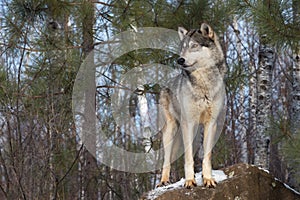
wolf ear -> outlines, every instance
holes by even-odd
[[[214,32],[211,27],[207,24],[206,23],[202,23],[201,26],[200,30],[201,30],[203,36],[208,37],[213,40],[214,40]]]
[[[182,40],[188,31],[186,29],[182,27],[178,27],[178,32],[180,40]]]

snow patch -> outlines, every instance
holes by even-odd
[[[283,183],[286,188],[290,190],[299,195],[300,195],[300,192],[297,191],[292,188],[288,185],[279,180],[280,179],[275,178],[275,180],[280,182]],[[259,169],[269,174],[271,173],[267,170],[263,168],[259,167],[258,166]],[[255,166],[254,164],[253,166]]]
[[[300,192],[297,191],[292,188],[288,185],[284,183],[283,183],[286,188],[290,190],[299,195],[300,195]]]
[[[274,179],[279,182],[280,182],[288,189],[292,191],[296,194],[300,195],[300,192],[299,192],[292,188],[288,185],[285,183],[284,183],[278,179],[276,178]]]
[[[262,167],[252,164],[249,166],[253,167],[258,168],[258,169],[267,173],[270,174],[270,171]]]
[[[260,167],[258,167],[258,169],[267,173],[270,174],[270,171],[264,168]],[[256,167],[258,166],[253,165],[252,166]]]
[[[157,188],[149,192],[147,198],[150,200],[152,200],[156,198],[164,193],[168,191],[171,191],[176,189],[183,188],[184,182],[185,184],[185,179],[182,178],[182,179],[177,182],[166,186],[160,187]],[[222,170],[212,170],[212,175],[213,177],[218,183],[226,179],[227,179],[227,177]],[[198,186],[203,185],[202,178],[202,172],[200,172],[195,174],[195,178]]]

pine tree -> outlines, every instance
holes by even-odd
[[[75,77],[81,63],[96,45],[118,33],[141,27],[163,27],[176,30],[179,25],[188,28],[199,28],[199,24],[204,21],[213,26],[222,40],[228,66],[227,80],[228,110],[224,132],[214,150],[213,161],[215,167],[230,165],[241,160],[267,167],[269,150],[265,150],[269,140],[271,147],[270,168],[280,170],[276,174],[286,175],[283,163],[287,164],[289,180],[296,186],[300,182],[297,178],[299,170],[299,62],[299,0],[246,1],[168,0],[147,1],[131,0],[94,1],[20,0],[5,0],[1,7],[2,15],[0,27],[0,49],[1,53],[0,74],[0,199],[56,199],[136,199],[144,192],[154,188],[159,175],[154,173],[132,174],[111,169],[95,160],[91,153],[80,144],[72,116],[71,103],[72,93]],[[176,68],[177,55],[159,50],[142,49],[124,55],[116,60],[107,70],[105,85],[94,85],[96,80],[90,80],[92,85],[84,93],[85,111],[84,115],[92,117],[88,120],[99,122],[105,133],[113,143],[127,150],[136,152],[144,150],[134,136],[123,132],[127,128],[139,128],[130,124],[123,128],[117,125],[109,108],[111,99],[121,75],[136,67],[149,63],[162,63]],[[160,88],[156,85],[144,85],[146,99],[155,102]],[[183,161],[175,162],[172,173],[175,181],[183,176]],[[97,150],[95,134],[89,139],[84,139],[93,150]],[[90,132],[94,131],[86,122],[84,129]],[[197,152],[194,160],[200,160],[201,156]],[[275,51],[280,61],[274,61]],[[252,149],[259,144],[254,156]],[[94,69],[88,72],[89,76],[95,73]],[[288,53],[293,59],[293,64],[288,57]],[[93,118],[96,111],[99,118]],[[258,50],[258,39],[260,46]]]
[[[256,26],[260,34],[261,35],[265,35],[267,44],[273,47],[270,53],[276,51],[279,55],[283,51],[290,52],[294,52],[294,58],[296,58],[297,50],[299,46],[299,25],[294,21],[299,19],[299,15],[297,13],[297,8],[299,8],[298,1],[280,1],[274,0],[262,6],[258,1],[248,5],[254,17]],[[283,152],[285,148],[284,146],[285,140],[278,140],[282,143],[275,143],[279,141],[274,137],[279,131],[280,138],[289,138],[293,132],[297,134],[299,128],[294,127],[294,123],[298,125],[297,119],[298,114],[297,110],[298,104],[298,80],[294,79],[297,71],[297,62],[294,62],[293,67],[287,62],[287,69],[282,69],[287,72],[290,71],[290,73],[283,73],[282,79],[285,79],[288,84],[292,79],[292,85],[291,89],[281,89],[281,91],[290,92],[287,96],[293,95],[294,99],[287,97],[286,101],[283,96],[283,102],[287,105],[273,104],[269,117],[265,116],[268,121],[269,131],[265,132],[266,136],[274,139],[271,142],[273,149],[271,153],[274,156],[270,162],[273,171],[280,176],[287,175],[282,171],[284,171],[282,163],[290,162],[291,160],[285,158],[291,156]],[[289,115],[287,116],[285,111],[279,109],[284,106],[289,108]],[[269,122],[273,117],[278,121],[274,124]],[[266,77],[270,77],[270,73],[266,73]],[[285,116],[280,116],[280,113],[285,113]],[[277,151],[281,152],[282,155],[278,155]],[[293,171],[293,168],[289,168],[288,171]],[[269,57],[272,61],[271,53]],[[261,108],[256,111],[260,112]],[[281,168],[281,172],[277,171]],[[272,94],[269,89],[269,94]],[[298,156],[294,155],[296,159]],[[275,96],[279,96],[276,93]],[[294,148],[298,145],[294,145]]]
[[[15,0],[6,2],[7,7],[3,8],[5,19],[1,25],[2,37],[4,44],[4,50],[2,55],[6,61],[4,66],[6,70],[8,82],[17,83],[5,86],[1,81],[1,89],[4,85],[8,96],[5,105],[18,112],[7,112],[2,115],[7,116],[3,135],[8,138],[8,142],[3,145],[5,151],[1,151],[0,167],[8,170],[1,172],[1,187],[6,197],[13,199],[35,199],[54,199],[60,197],[75,199],[78,190],[76,172],[76,165],[81,148],[77,153],[77,147],[71,108],[71,97],[73,84],[80,61],[80,55],[77,41],[80,40],[74,29],[69,29],[68,24],[77,23],[68,19],[70,15],[76,16],[77,8],[69,3],[57,1],[21,1]],[[13,162],[13,168],[7,166],[11,165],[8,158],[15,155],[19,158]],[[12,131],[19,126],[18,137]],[[14,169],[17,174],[18,183],[14,181]],[[19,66],[17,72],[9,65]],[[7,184],[12,184],[12,187],[6,187]],[[12,150],[9,144],[14,144]],[[3,178],[2,174],[7,175]]]

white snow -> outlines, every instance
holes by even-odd
[[[284,183],[283,183],[286,188],[290,190],[299,195],[300,195],[300,192],[297,191],[292,188],[288,185]],[[258,168],[263,171],[264,171],[269,174],[271,173],[267,170],[263,168],[259,167]],[[281,182],[282,183],[279,179],[275,178],[275,180]],[[254,165],[253,165],[251,166],[256,166]]]
[[[264,168],[260,167],[258,167],[258,169],[267,173],[270,174],[270,171]],[[252,165],[250,166],[256,167],[258,166]]]
[[[297,191],[292,188],[288,185],[284,183],[283,183],[286,188],[291,190],[295,193],[299,195],[300,195],[300,192]]]
[[[288,189],[299,195],[300,195],[300,192],[299,192],[292,188],[288,185],[285,183],[282,184]],[[282,183],[279,179],[275,178],[276,181],[278,181]]]
[[[183,188],[184,182],[185,184],[185,179],[182,178],[181,180],[175,183],[165,186],[156,188],[148,193],[148,197],[146,197],[150,200],[153,200],[167,191],[169,191],[180,188]],[[213,177],[218,183],[226,179],[227,179],[227,177],[222,170],[212,170],[212,175]],[[198,186],[199,186],[203,185],[202,180],[202,172],[200,172],[195,174],[195,178]]]
[[[300,192],[297,191],[292,188],[288,185],[280,181],[279,179],[275,178],[275,180],[280,182],[283,183],[286,188],[290,190],[299,195],[300,195]],[[264,171],[269,174],[271,173],[267,170],[263,168],[259,167],[258,168],[263,171]],[[251,165],[254,166],[256,165]]]
[[[166,186],[160,187],[157,188],[149,192],[147,198],[150,200],[152,200],[158,197],[164,193],[168,191],[174,190],[176,189],[183,188],[183,186],[185,181],[186,180],[182,178],[181,180],[177,182]],[[218,183],[228,178],[227,175],[225,175],[223,171],[219,170],[212,170],[212,175],[213,177]],[[202,172],[198,172],[200,173],[195,174],[195,178],[198,186],[199,186],[203,185],[202,180]],[[287,184],[283,183],[285,187],[297,194],[300,195],[300,193],[289,186]],[[259,169],[266,172],[267,173],[271,173],[267,170],[262,168]],[[282,182],[278,179],[276,178],[274,179],[280,182]],[[187,194],[190,194],[188,191]]]

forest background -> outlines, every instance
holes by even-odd
[[[258,165],[268,169],[278,178],[299,191],[300,187],[300,11],[300,0],[230,0],[226,1],[218,0],[109,0],[105,1],[85,0],[2,0],[0,4],[0,133],[0,199],[136,199],[144,193],[154,188],[160,176],[160,170],[147,173],[131,173],[115,170],[98,161],[85,147],[80,140],[72,112],[72,92],[77,73],[86,56],[93,50],[113,36],[124,31],[131,31],[138,27],[161,27],[176,30],[180,26],[187,28],[199,28],[202,21],[210,24],[219,36],[225,53],[227,68],[226,80],[227,102],[227,109],[224,127],[220,138],[214,149],[213,158],[213,168],[220,168],[242,162]],[[111,64],[104,75],[100,73],[102,84],[96,84],[94,93],[85,93],[86,97],[92,97],[92,103],[102,106],[96,106],[97,118],[106,134],[113,143],[129,151],[143,151],[140,140],[123,131],[115,121],[109,108],[112,94],[119,85],[121,75],[143,64],[152,63],[159,63],[175,68],[178,55],[158,50],[144,49],[127,53]],[[145,85],[145,92],[148,102],[156,102],[159,90],[158,85]],[[173,182],[183,177],[183,163],[180,159],[173,164],[172,174]],[[195,153],[195,171],[201,170],[201,154]],[[140,117],[135,117],[135,121],[138,125]]]

